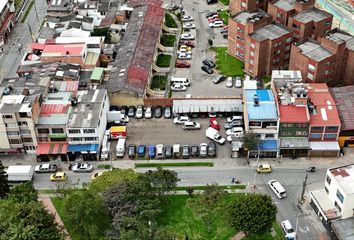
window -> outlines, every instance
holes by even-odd
[[[326,191],[328,195],[329,191],[327,187],[325,187],[325,191]]]
[[[31,134],[31,131],[26,129],[21,129],[20,132],[21,135]]]
[[[329,186],[331,183],[331,179],[327,174],[326,178],[326,182],[328,183]]]
[[[71,134],[76,134],[80,133],[80,129],[71,129],[67,131]]]
[[[3,115],[3,118],[6,119],[12,119],[14,117],[11,115]]]
[[[322,132],[324,128],[322,127],[312,127],[311,130],[311,132],[317,132],[321,131]]]
[[[250,51],[250,56],[254,56],[254,51]]]
[[[20,121],[19,123],[18,121],[18,126],[27,126],[28,124],[28,123],[24,121]]]
[[[29,143],[33,142],[32,138],[27,138],[29,137],[26,138],[22,138],[22,141],[25,143],[31,142]]]
[[[279,18],[283,18],[284,17],[283,14],[279,13],[277,13],[277,17]]]
[[[316,70],[315,66],[314,66],[310,64],[308,64],[308,69],[313,70],[311,71],[315,71]]]
[[[274,138],[274,134],[265,134],[265,137],[266,139],[269,138],[267,139]]]
[[[242,2],[241,5],[242,7],[246,7],[246,3],[244,2]]]
[[[313,80],[314,76],[313,74],[309,73],[308,72],[307,77],[308,79]]]
[[[19,139],[9,139],[10,144],[22,144],[22,141]]]
[[[322,134],[310,134],[310,139],[321,139],[322,138]]]
[[[342,204],[343,204],[344,200],[344,198],[342,194],[339,190],[338,188],[336,194],[336,195],[338,199],[339,199]]]
[[[251,48],[255,48],[255,44],[253,43],[251,43]]]
[[[339,205],[336,200],[335,202],[335,206],[339,211],[340,213],[342,211],[341,207]]]
[[[331,25],[331,21],[329,21],[325,23],[325,26],[330,26]]]
[[[338,127],[336,126],[327,126],[326,129],[326,131],[338,131]]]
[[[297,136],[302,136],[307,135],[307,132],[305,131],[296,131],[295,134]]]
[[[33,146],[25,146],[25,148],[24,146],[25,150],[35,150],[35,147]]]
[[[249,62],[249,63],[253,65],[254,63],[254,62],[251,58]]]
[[[273,63],[278,63],[279,62],[279,58],[277,58],[273,60]]]
[[[71,141],[82,141],[82,138],[74,137],[75,138],[71,138]]]
[[[295,29],[299,30],[300,28],[301,27],[295,24],[292,24],[292,27]]]
[[[28,117],[27,113],[21,112],[19,114],[20,118],[27,118]]]
[[[48,138],[46,137],[38,137],[38,142],[48,142]]]
[[[38,129],[38,133],[41,134],[48,134],[49,133],[49,129]]]
[[[85,141],[95,141],[98,139],[95,137],[87,137],[86,136]]]
[[[273,52],[275,54],[273,55],[277,55],[280,54],[280,50],[277,50]]]
[[[7,131],[7,135],[10,136],[19,135],[19,132],[17,131]]]
[[[64,130],[60,128],[53,128],[52,131],[52,133],[64,133]]]
[[[17,123],[5,123],[5,127],[10,128],[18,128],[18,127]]]
[[[290,55],[289,53],[288,53],[284,55],[284,59],[288,59]]]
[[[336,139],[337,138],[337,134],[324,134],[324,139]]]

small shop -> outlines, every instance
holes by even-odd
[[[70,161],[73,161],[81,159],[85,161],[96,161],[99,159],[98,144],[69,144],[67,150],[67,154],[69,158]]]
[[[307,138],[297,137],[290,137],[288,138],[280,138],[279,145],[280,155],[283,157],[307,157],[309,154],[310,147],[309,142]]]
[[[248,155],[249,158],[257,158],[259,154],[260,159],[261,158],[277,158],[278,156],[278,141],[274,139],[272,140],[260,140],[257,145],[257,149],[253,150],[249,150]]]
[[[42,162],[54,161],[56,160],[67,161],[67,148],[68,144],[66,143],[39,143],[36,150],[36,155],[37,161]]]
[[[327,142],[324,141],[320,142],[310,142],[310,157],[338,157],[340,154],[340,148],[338,142]]]

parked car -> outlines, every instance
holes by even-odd
[[[195,43],[191,41],[179,41],[179,45],[185,45],[189,47],[194,48],[195,47]]]
[[[236,133],[241,134],[242,136],[243,132],[243,128],[241,127],[233,127],[233,128],[226,130],[226,134],[229,135],[234,135]]]
[[[57,173],[53,173],[50,177],[50,181],[65,181],[67,180],[67,176],[66,173],[62,172],[55,172]]]
[[[220,17],[218,14],[215,14],[213,15],[209,17],[208,16],[208,20],[212,20],[217,18],[221,18]]]
[[[215,67],[215,63],[212,61],[208,59],[204,59],[202,62],[203,65],[206,65],[210,68],[214,68]]]
[[[242,86],[242,81],[241,77],[237,76],[235,82],[235,87],[237,88],[241,88]]]
[[[182,145],[182,157],[186,159],[190,157],[190,149],[189,145]]]
[[[181,155],[181,148],[180,144],[173,144],[173,157],[175,158],[179,158]]]
[[[154,150],[156,150],[154,145],[149,145],[148,148],[148,156],[151,160],[151,158],[155,158],[156,154],[156,151]]]
[[[187,48],[181,48],[177,50],[177,53],[178,55],[182,53],[183,54],[187,55],[191,55],[192,53],[192,51]]]
[[[201,67],[201,71],[202,70],[207,73],[210,74],[212,74],[214,72],[212,68],[211,69],[208,65],[204,65]]]
[[[296,233],[292,225],[289,220],[286,220],[281,222],[281,227],[285,234],[285,239],[291,240],[295,240],[296,238]]]
[[[191,148],[191,157],[198,157],[199,155],[199,149],[198,145],[192,145]]]
[[[220,30],[220,34],[227,34],[228,33],[228,29],[221,28],[223,29]]]
[[[210,157],[216,157],[216,144],[213,142],[209,142],[207,148],[207,155]]]
[[[178,53],[178,54],[177,58],[181,60],[190,60],[192,57],[192,55],[188,53],[182,52]]]
[[[216,84],[217,84],[225,80],[226,78],[226,77],[222,75],[218,75],[213,78],[213,83]]]
[[[169,107],[168,105],[165,109],[164,114],[164,118],[171,118],[172,117],[172,113],[170,105]]]
[[[207,155],[207,143],[201,143],[200,146],[199,150],[200,149],[199,153],[200,157],[206,157]]]
[[[216,21],[221,21],[223,20],[219,17],[215,17],[208,19],[209,24],[212,23]]]
[[[187,121],[189,122],[184,122],[183,127],[184,130],[199,130],[200,128],[200,123],[195,122],[191,121]]]
[[[192,20],[194,20],[193,17],[187,15],[183,15],[185,16],[182,16],[182,22],[194,21]]]
[[[173,154],[172,151],[172,146],[170,145],[166,145],[164,149],[164,154],[165,158],[171,158]]]
[[[226,83],[226,87],[231,88],[233,85],[233,81],[232,77],[228,77]]]
[[[35,173],[54,173],[58,171],[59,170],[59,166],[56,164],[48,163],[50,164],[41,164],[36,166],[35,169]]]
[[[244,118],[241,116],[235,115],[231,117],[228,117],[227,119],[228,124],[229,123],[236,120],[241,120]]]
[[[135,118],[141,119],[143,116],[143,106],[139,105],[136,110],[135,116],[137,117]]]
[[[223,21],[221,20],[216,20],[213,22],[209,23],[209,27],[213,28],[222,27],[223,25]]]
[[[138,148],[137,153],[138,157],[145,157],[146,145],[139,145]]]
[[[162,107],[160,106],[156,106],[155,109],[154,114],[156,119],[157,118],[161,118],[162,116]]]
[[[207,0],[207,5],[213,4],[218,2],[218,0]]]
[[[109,111],[119,111],[119,107],[115,105],[111,105],[109,109]]]
[[[217,117],[217,113],[215,112],[208,112],[208,116],[211,118],[216,118]]]
[[[92,173],[91,180],[95,180],[96,179],[100,176],[101,176],[106,172],[103,171],[99,171],[101,172],[97,172],[93,174]]]
[[[190,67],[190,63],[184,60],[177,60],[175,66],[178,68],[188,68]]]
[[[146,107],[144,114],[144,116],[147,120],[148,119],[152,118],[152,108],[150,107]]]
[[[126,106],[121,106],[120,109],[121,114],[124,115],[128,115],[129,117],[128,112],[128,107]]]
[[[223,145],[224,144],[226,140],[221,136],[219,134],[218,130],[215,129],[211,127],[209,127],[208,129],[207,127],[205,134],[206,132],[206,137],[216,142],[221,145]]]
[[[184,124],[184,122],[189,122],[190,120],[191,119],[187,116],[180,116],[175,118],[174,119],[174,124]]]
[[[71,167],[73,168],[71,168],[73,172],[92,172],[93,170],[93,166],[91,164],[87,163],[76,163]]]
[[[170,4],[167,8],[167,10],[171,11],[175,11],[180,8],[179,7],[179,6],[175,4],[171,5]]]
[[[209,121],[210,128],[211,127],[217,130],[220,130],[220,126],[216,118],[210,118]]]
[[[183,23],[183,28],[186,29],[195,29],[196,27],[194,23],[185,23],[184,25]]]
[[[180,39],[185,40],[194,40],[195,38],[195,36],[191,34],[184,33],[180,35]]]
[[[186,91],[187,87],[186,86],[181,84],[176,83],[171,85],[171,90],[174,91],[178,92],[182,91]]]
[[[206,14],[206,18],[210,17],[214,15],[218,15],[218,13],[216,12],[209,12]]]
[[[156,158],[160,159],[164,158],[164,148],[163,144],[157,144],[156,147]]]
[[[128,115],[127,113],[128,117],[134,117],[135,113],[135,107],[134,106],[130,106],[128,109]]]
[[[230,129],[234,127],[238,127],[242,126],[243,123],[242,120],[235,120],[229,123],[226,123],[224,126],[225,130],[226,130]]]
[[[136,145],[134,144],[130,144],[128,147],[128,156],[131,160],[132,159],[135,157],[136,151]]]

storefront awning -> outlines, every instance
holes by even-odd
[[[277,151],[278,149],[278,145],[277,140],[262,140],[258,142],[258,149],[261,151]]]
[[[338,142],[327,142],[323,141],[323,142],[309,142],[311,150],[316,151],[339,151],[340,149]]]
[[[57,155],[66,154],[68,145],[67,143],[39,143],[36,150],[36,155]]]
[[[73,152],[90,153],[96,153],[98,149],[98,144],[69,144],[67,150],[67,152]]]
[[[280,144],[279,148],[282,149],[309,149],[310,147],[309,143],[308,138],[300,137],[291,137],[287,138],[280,138]]]

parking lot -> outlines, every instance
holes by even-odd
[[[194,18],[193,22],[196,26],[196,29],[192,29],[186,33],[196,36],[194,41],[196,45],[192,52],[192,59],[190,60],[191,68],[175,68],[171,74],[174,77],[183,77],[188,78],[191,82],[191,86],[187,88],[187,90],[183,92],[173,92],[173,97],[184,97],[188,94],[190,94],[194,97],[230,97],[232,96],[239,97],[242,92],[242,88],[227,88],[225,81],[218,84],[213,84],[212,81],[213,77],[217,75],[217,70],[212,74],[208,74],[201,70],[202,62],[205,59],[209,59],[215,62],[215,53],[207,48],[209,48],[208,39],[213,39],[213,46],[227,46],[227,39],[223,38],[220,32],[221,28],[209,28],[207,20],[205,16],[209,11],[215,11],[224,7],[223,5],[217,4],[207,5],[205,1],[185,1],[184,3],[185,15],[188,15]]]
[[[192,118],[191,120],[201,124],[201,130],[193,130],[187,131],[182,129],[182,125],[176,125],[173,123],[173,119],[166,119],[162,118],[158,119],[154,118],[150,119],[141,119],[131,118],[131,119],[127,126],[127,132],[126,153],[123,159],[128,159],[127,152],[127,148],[129,144],[134,144],[138,146],[139,144],[150,145],[154,145],[161,144],[165,145],[182,144],[180,145],[186,144],[191,145],[195,144],[199,146],[202,143],[208,143],[210,140],[205,135],[205,131],[209,126],[209,118]],[[227,142],[223,145],[217,145],[217,158],[229,158],[231,153],[231,145]],[[224,127],[226,120],[225,118],[218,118],[221,129],[219,134],[225,138],[226,138]],[[112,160],[117,160],[117,157],[115,156],[117,140],[111,140],[111,146]]]

